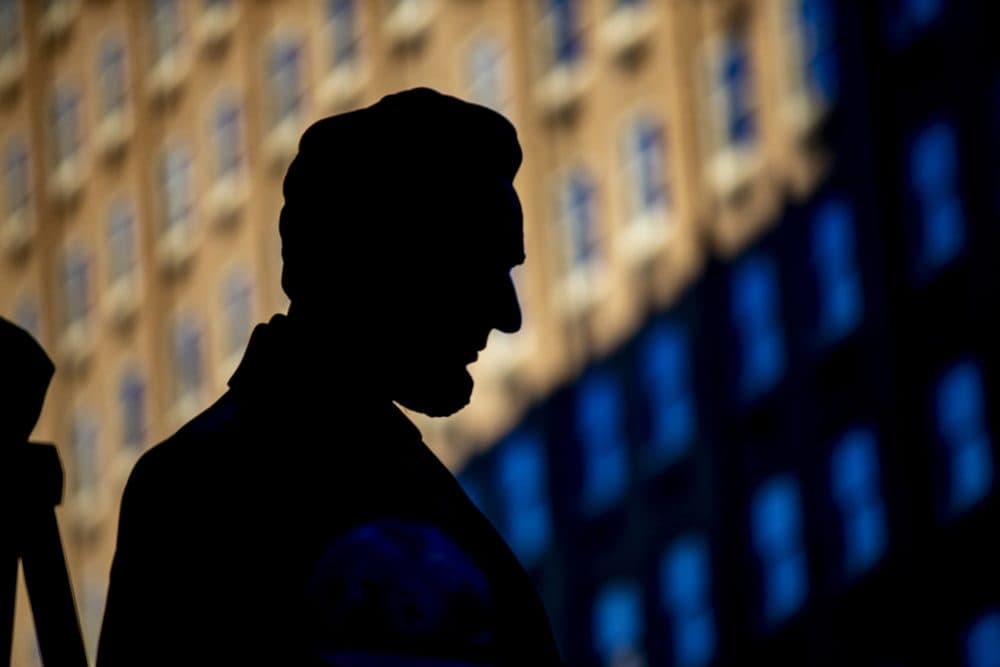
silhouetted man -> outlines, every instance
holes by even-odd
[[[227,392],[214,404],[140,459],[126,484],[98,658],[99,666],[167,664],[560,664],[546,614],[525,570],[394,402],[432,416],[452,415],[469,401],[473,383],[465,366],[475,360],[492,329],[514,333],[522,319],[509,271],[524,260],[521,207],[512,182],[523,158],[514,127],[501,114],[424,87],[389,95],[369,107],[323,119],[307,129],[285,177],[280,226],[283,262],[282,285],[291,302],[289,312],[257,326]],[[436,662],[377,661],[379,655],[435,657]]]

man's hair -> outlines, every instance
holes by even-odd
[[[510,185],[522,162],[522,152],[514,126],[498,111],[420,86],[385,96],[372,105],[318,120],[305,131],[283,182],[284,203],[279,222],[283,258],[282,287],[293,303],[309,293],[313,272],[334,263],[370,260],[365,250],[373,244],[427,243],[438,234],[455,230],[432,229],[444,221],[429,214],[434,204],[481,184],[501,180]]]

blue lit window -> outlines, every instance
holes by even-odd
[[[840,512],[843,523],[843,556],[844,570],[848,576],[859,574],[867,570],[879,560],[885,551],[887,538],[886,517],[881,492],[878,448],[874,434],[869,429],[859,428],[847,432],[834,447],[831,459],[831,480],[833,500]]]
[[[192,190],[191,159],[188,151],[185,147],[177,145],[167,149],[163,154],[161,164],[161,195],[163,199],[163,226],[165,231],[187,223],[193,206]]]
[[[676,460],[691,448],[696,432],[695,399],[691,384],[687,335],[681,327],[672,323],[655,325],[646,338],[642,352],[642,380],[644,392],[650,401],[651,415],[651,433],[645,456],[649,458],[644,463],[655,470]]]
[[[19,6],[18,0],[0,0],[0,58],[15,51],[20,46],[20,32],[21,28]]]
[[[598,593],[593,604],[592,625],[593,648],[605,664],[611,664],[614,659],[641,653],[645,626],[640,588],[633,581],[614,581],[604,585]]]
[[[913,138],[909,153],[909,171],[911,194],[915,204],[918,229],[917,269],[922,273],[929,273],[953,260],[960,252],[965,242],[965,217],[958,189],[958,145],[953,126],[943,121],[936,121],[927,125]]]
[[[624,155],[626,162],[626,174],[630,196],[630,216],[636,217],[646,214],[663,212],[669,207],[669,196],[666,171],[664,129],[663,124],[655,118],[642,114],[629,126],[624,138]]]
[[[773,387],[783,374],[786,362],[784,336],[780,319],[779,306],[778,281],[773,260],[765,255],[752,255],[738,264],[732,278],[731,289],[731,317],[737,334],[739,350],[739,370],[738,385],[743,399],[752,399]]]
[[[863,306],[863,293],[857,261],[853,212],[847,203],[839,199],[831,199],[823,203],[815,214],[812,226],[812,255],[817,278],[818,294],[818,320],[817,327],[820,337],[826,340],[837,340],[854,330],[861,322]]]
[[[89,412],[79,411],[73,417],[70,437],[73,460],[74,479],[77,491],[86,491],[94,488],[97,480],[100,460],[98,449],[98,427],[96,419]]]
[[[580,47],[577,20],[578,7],[576,0],[545,0],[547,7],[547,18],[550,23],[552,52],[551,57],[554,64],[559,65],[567,65],[576,60],[580,53]]]
[[[765,482],[754,494],[751,509],[751,528],[753,545],[759,559],[763,617],[767,625],[773,627],[794,614],[802,607],[808,592],[808,578],[806,556],[803,545],[800,497],[797,480],[788,475],[778,475]]]
[[[990,610],[971,623],[965,633],[965,667],[1000,667],[1000,611]]]
[[[175,325],[173,335],[173,359],[176,378],[176,385],[177,397],[195,396],[200,392],[203,382],[203,359],[202,338],[200,328],[192,319],[183,319]]]
[[[219,177],[223,178],[234,175],[241,168],[243,157],[243,143],[241,137],[242,129],[240,107],[236,98],[229,95],[224,95],[217,101],[215,109],[213,133],[217,159],[217,172]]]
[[[802,55],[806,76],[806,82],[809,92],[822,102],[829,104],[836,98],[838,86],[838,71],[834,43],[834,10],[831,0],[793,0],[797,6],[796,18],[802,46]]]
[[[103,113],[110,114],[120,112],[124,109],[126,96],[125,50],[121,41],[116,38],[111,38],[104,41],[101,46],[99,56],[99,66]]]
[[[139,374],[132,369],[123,374],[119,387],[119,399],[121,414],[122,441],[125,447],[132,449],[138,449],[143,446],[146,435],[145,392],[145,384]]]
[[[253,324],[252,286],[250,279],[241,271],[234,271],[227,280],[224,288],[223,301],[223,310],[226,320],[227,334],[225,351],[227,355],[234,355],[244,350],[249,339]]]
[[[734,32],[725,39],[720,56],[719,69],[716,75],[716,85],[722,89],[724,104],[724,138],[727,145],[742,147],[752,144],[756,138],[756,128],[754,86],[751,69],[751,62],[744,35]]]
[[[80,94],[76,87],[68,84],[62,84],[57,86],[51,101],[51,121],[53,160],[54,164],[58,166],[65,160],[74,157],[77,153],[81,144],[79,111],[80,101]]]
[[[328,0],[327,7],[331,44],[331,66],[336,67],[354,61],[357,55],[358,47],[358,38],[354,0]]]
[[[7,141],[4,156],[4,176],[7,214],[12,215],[21,211],[26,211],[30,200],[30,179],[28,167],[28,152],[24,141],[19,137],[13,137]]]
[[[576,433],[582,448],[583,479],[581,492],[584,511],[588,513],[599,513],[621,499],[628,483],[628,471],[627,444],[623,428],[623,401],[622,390],[619,380],[610,374],[595,372],[580,381],[576,409]]]
[[[587,170],[582,167],[574,167],[568,175],[559,194],[560,217],[563,222],[568,243],[571,266],[582,266],[595,259],[598,249],[597,243],[595,186]]]
[[[91,283],[90,266],[90,261],[85,251],[77,247],[67,251],[64,259],[63,270],[64,326],[68,327],[76,323],[83,322],[89,314],[91,305],[90,296]]]
[[[716,649],[716,626],[711,596],[711,569],[707,545],[702,537],[692,535],[677,539],[662,555],[659,566],[661,604],[667,613],[671,627],[673,663],[677,667],[700,667],[707,664],[713,659]]]
[[[153,55],[154,62],[170,55],[179,47],[181,39],[181,21],[179,8],[177,0],[150,0],[150,29],[152,37]]]
[[[947,514],[953,516],[967,510],[985,498],[991,490],[994,476],[992,445],[986,424],[986,403],[980,369],[971,361],[963,361],[953,365],[939,377],[935,392],[937,429],[947,462],[947,485],[946,498]]]
[[[125,199],[117,199],[112,205],[110,212],[108,230],[109,256],[109,277],[113,282],[131,273],[136,264],[135,249],[136,245],[135,236],[135,225],[133,211],[131,206]]]
[[[285,38],[277,41],[271,47],[269,70],[274,106],[274,120],[276,124],[288,119],[297,118],[301,111],[303,96],[302,49],[301,43],[295,39]]]
[[[537,433],[525,431],[516,434],[501,446],[497,466],[497,486],[504,513],[503,534],[524,566],[530,567],[543,555],[549,544],[552,530],[547,481],[547,465],[543,441]]]
[[[503,53],[499,44],[494,37],[483,37],[475,40],[469,48],[467,59],[467,77],[470,99],[477,103],[502,112],[504,105]]]
[[[24,329],[33,336],[36,340],[40,340],[41,335],[40,328],[40,315],[37,300],[31,296],[24,296],[18,302],[15,308],[14,319],[15,323]]]

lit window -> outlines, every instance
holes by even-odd
[[[831,0],[792,0],[797,31],[797,37],[801,50],[801,65],[804,70],[804,83],[810,95],[825,104],[831,104],[837,96],[838,82],[838,68],[834,49],[835,31],[835,19],[834,10]]]
[[[102,100],[102,112],[107,115],[119,113],[124,109],[126,96],[125,49],[119,38],[105,40],[101,47],[99,58],[100,81]]]
[[[236,354],[244,350],[249,339],[253,323],[252,306],[252,284],[245,274],[239,271],[234,271],[229,277],[224,287],[223,304],[227,327],[226,350],[227,356]]]
[[[136,263],[135,250],[135,226],[133,212],[130,204],[125,199],[120,198],[113,203],[110,211],[108,229],[109,257],[109,274],[112,283],[128,275],[132,272]]]
[[[547,468],[544,444],[538,434],[531,432],[519,432],[500,447],[497,468],[497,487],[504,512],[503,533],[516,555],[526,567],[530,567],[543,555],[549,544],[552,528],[548,497]]]
[[[692,389],[687,336],[680,326],[672,323],[664,323],[655,326],[649,333],[642,350],[642,385],[649,402],[651,426],[650,439],[645,448],[645,468],[652,471],[671,463],[687,452],[693,443],[697,425],[694,394]]]
[[[582,448],[582,460],[583,474],[581,494],[584,511],[589,514],[597,514],[623,498],[628,482],[628,447],[624,431],[622,387],[619,380],[608,372],[595,372],[580,381],[576,405],[576,434]]]
[[[161,193],[163,210],[162,215],[162,223],[164,231],[172,229],[187,222],[193,205],[191,187],[191,160],[186,148],[181,146],[174,146],[164,152],[161,159]]]
[[[758,558],[760,567],[761,603],[763,617],[767,625],[773,627],[797,612],[803,606],[808,590],[808,573],[802,533],[802,521],[799,490],[797,481],[789,475],[778,475],[766,481],[754,494],[751,507],[751,522],[752,542]]]
[[[0,0],[0,58],[19,49],[20,41],[20,30],[21,28],[19,6],[18,0]]]
[[[784,373],[786,363],[784,338],[779,309],[778,279],[773,260],[765,255],[753,255],[738,264],[732,278],[731,288],[731,317],[736,331],[739,356],[738,387],[744,399],[753,399],[773,387]]]
[[[26,296],[20,299],[15,307],[14,320],[16,324],[32,335],[36,340],[40,340],[41,335],[40,328],[40,315],[37,301],[34,297]]]
[[[57,87],[51,101],[51,121],[53,161],[56,166],[75,156],[80,146],[80,123],[79,112],[80,96],[78,91],[73,85],[63,84]]]
[[[479,104],[486,106],[499,112],[503,111],[504,106],[503,53],[500,46],[494,38],[478,38],[470,46],[467,58],[467,77],[471,100]]]
[[[240,108],[236,99],[226,96],[218,101],[215,109],[214,124],[214,141],[216,149],[218,175],[223,178],[234,175],[240,169],[243,159],[241,133],[241,119]]]
[[[302,85],[303,77],[301,44],[296,40],[285,38],[274,43],[271,48],[269,68],[274,110],[274,120],[276,124],[288,119],[297,118],[301,111],[303,94]]]
[[[630,216],[634,219],[647,214],[659,214],[665,212],[669,205],[665,156],[664,128],[662,123],[653,117],[641,114],[629,127],[624,136],[624,155],[626,166],[625,172],[630,200],[629,210]]]
[[[645,627],[640,587],[631,581],[615,581],[604,585],[598,593],[593,604],[592,623],[592,633],[594,649],[604,665],[614,665],[618,661],[641,653]]]
[[[73,418],[70,438],[74,465],[74,480],[77,491],[87,491],[93,489],[96,485],[100,464],[98,446],[98,426],[95,418],[87,412],[79,411]]]
[[[965,667],[997,667],[1000,662],[1000,611],[990,610],[972,622],[966,630],[964,639],[965,657]]]
[[[937,432],[946,461],[947,475],[945,502],[948,515],[953,516],[965,511],[981,501],[989,494],[993,483],[994,467],[992,444],[986,423],[987,410],[981,373],[977,365],[971,361],[963,361],[953,365],[942,374],[935,388]]]
[[[725,38],[720,53],[714,78],[717,91],[722,101],[722,120],[723,136],[725,145],[740,147],[748,147],[754,143],[757,134],[756,103],[750,57],[744,35],[734,31]]]
[[[913,138],[909,153],[909,179],[916,217],[918,255],[916,259],[917,269],[921,274],[930,273],[957,258],[965,242],[965,216],[958,189],[958,166],[959,162],[957,141],[952,124],[938,120],[927,125]]]
[[[154,62],[171,55],[179,48],[182,34],[180,12],[177,0],[150,0],[150,12],[153,53]]]
[[[12,137],[7,143],[4,155],[4,173],[6,204],[6,211],[8,215],[13,215],[19,212],[27,210],[30,196],[30,183],[27,146],[20,137]]]
[[[145,392],[145,385],[139,374],[134,369],[124,373],[119,386],[119,398],[121,413],[122,440],[125,447],[131,449],[141,449],[145,441],[146,433]]]
[[[331,67],[337,67],[352,62],[356,59],[358,48],[358,37],[356,21],[356,9],[354,0],[327,0],[329,28],[331,43]]]
[[[595,185],[584,167],[575,167],[570,172],[561,187],[558,200],[559,218],[562,222],[567,245],[570,268],[585,266],[595,259],[598,251],[595,191]]]
[[[812,226],[812,256],[817,280],[818,330],[820,337],[826,340],[837,340],[854,330],[861,322],[863,305],[863,291],[857,264],[853,213],[847,203],[838,199],[830,199],[821,204],[814,215]]]
[[[830,462],[831,472],[832,498],[841,515],[843,526],[843,565],[846,575],[852,576],[866,571],[879,560],[885,551],[887,538],[886,516],[881,493],[878,447],[873,433],[863,427],[846,432],[834,447]]]
[[[177,398],[196,396],[200,393],[203,381],[203,356],[201,330],[193,320],[184,319],[175,325],[173,340],[173,355]]]
[[[90,298],[90,263],[86,253],[80,248],[73,248],[65,254],[63,266],[64,326],[68,327],[74,324],[83,322],[89,314],[91,305]]]
[[[716,626],[711,596],[711,570],[707,545],[702,537],[692,535],[677,539],[662,555],[659,566],[660,601],[669,619],[673,659],[672,664],[678,667],[700,667],[709,663],[714,656],[716,648]]]
[[[579,57],[581,49],[577,17],[579,9],[576,0],[544,0],[546,20],[548,24],[551,49],[549,56],[553,65],[570,65]]]

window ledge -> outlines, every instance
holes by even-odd
[[[196,37],[204,55],[215,56],[221,54],[231,39],[238,21],[238,8],[236,2],[223,6],[213,6],[205,9],[197,21],[196,30]]]
[[[174,98],[179,92],[186,78],[190,68],[188,62],[176,50],[160,57],[153,67],[147,80],[147,91],[153,103],[162,105]]]
[[[525,332],[513,335],[504,334],[501,343],[494,341],[487,347],[482,356],[481,361],[483,373],[493,381],[505,383],[514,378],[529,361],[535,349],[535,339],[532,333]]]
[[[178,427],[184,424],[198,414],[201,408],[202,401],[198,392],[187,392],[178,398],[171,409],[171,418]]]
[[[52,3],[42,14],[39,27],[42,38],[48,44],[54,43],[66,36],[79,12],[79,5],[78,0],[63,0]]]
[[[386,17],[383,26],[384,35],[395,49],[402,49],[415,47],[426,37],[433,19],[435,7],[433,0],[401,0]]]
[[[658,17],[651,3],[644,2],[638,4],[620,5],[608,15],[600,29],[600,38],[613,57],[623,63],[628,63],[637,58],[651,41]]]
[[[576,63],[571,65],[561,64],[555,66],[542,76],[536,85],[534,93],[536,103],[546,117],[555,117],[567,114],[574,111],[592,79],[590,71],[580,64]]]
[[[64,207],[69,207],[77,201],[82,191],[84,183],[84,175],[80,157],[76,155],[65,159],[60,163],[52,175],[49,184],[50,195],[57,204]]]
[[[791,95],[783,104],[780,111],[785,121],[800,141],[807,141],[825,115],[827,108],[806,91],[800,91]]]
[[[88,323],[85,319],[74,322],[67,326],[59,341],[59,355],[67,369],[76,375],[84,372],[93,353],[94,343]]]
[[[279,173],[284,171],[294,157],[297,151],[299,137],[297,117],[286,117],[268,133],[265,143],[265,151],[272,169]]]
[[[100,493],[94,488],[87,489],[79,489],[73,492],[68,509],[71,515],[73,527],[79,536],[85,539],[90,539],[96,536],[110,509],[106,496]]]
[[[32,224],[28,207],[23,207],[7,217],[3,222],[0,232],[3,249],[10,259],[17,261],[25,258],[34,237],[34,225]]]
[[[114,328],[119,331],[127,331],[134,323],[139,305],[139,292],[137,282],[134,275],[126,274],[115,280],[109,289],[104,302],[106,312],[106,316]]]
[[[99,152],[106,162],[115,162],[123,156],[132,132],[132,123],[124,111],[120,110],[107,114],[98,126],[96,139]]]
[[[16,48],[0,57],[0,99],[7,100],[13,98],[19,89],[23,77],[25,66],[23,52],[21,48]]]
[[[158,240],[156,250],[161,271],[172,278],[181,274],[189,265],[195,251],[195,247],[189,227],[190,220],[175,222],[172,227],[163,233]]]
[[[727,204],[737,202],[750,186],[753,178],[759,169],[759,151],[752,149],[746,149],[729,146],[717,152],[710,160],[708,166],[708,178],[713,191],[718,196]]]
[[[605,270],[592,264],[574,269],[561,281],[559,288],[558,301],[565,315],[575,317],[583,315],[592,310],[596,304],[603,300],[609,291],[610,285]]]
[[[627,224],[622,234],[623,251],[628,261],[634,264],[643,264],[649,261],[662,251],[666,245],[673,227],[670,214],[663,210],[645,212],[632,218]]]
[[[323,79],[319,86],[318,95],[321,105],[331,111],[339,111],[360,101],[361,93],[368,78],[366,70],[356,63],[339,65],[331,70]]]
[[[209,192],[208,203],[209,216],[213,224],[220,229],[232,228],[240,219],[246,199],[246,188],[243,179],[238,176],[232,175],[218,180]]]

